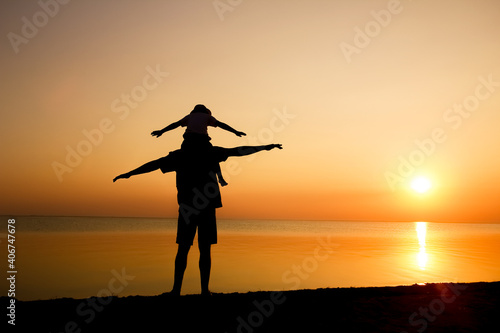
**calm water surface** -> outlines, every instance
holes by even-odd
[[[242,292],[262,290],[283,290],[334,287],[380,286],[449,281],[454,282],[500,281],[500,224],[441,223],[419,222],[355,222],[218,220],[219,242],[212,249],[211,289],[215,292]],[[17,297],[24,300],[70,297],[79,298],[100,295],[156,295],[171,290],[175,255],[177,247],[175,243],[176,219],[80,217],[18,217],[16,221],[16,241]],[[190,253],[183,288],[183,294],[200,293],[197,241]],[[0,222],[0,242],[6,259],[6,217]],[[3,259],[1,269],[7,272],[7,262]],[[1,295],[6,295],[7,286],[4,281]]]

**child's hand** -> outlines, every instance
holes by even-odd
[[[246,133],[242,132],[239,132],[239,131],[235,133],[238,137],[245,136],[246,136]]]
[[[164,133],[160,130],[155,130],[157,131],[154,131],[150,134],[153,136],[159,137]]]

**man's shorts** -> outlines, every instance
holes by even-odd
[[[198,244],[217,244],[217,232],[215,208],[207,208],[202,210],[197,214],[190,212],[188,213],[179,211],[179,212],[176,243],[184,245],[193,245],[193,241],[196,233],[196,229],[198,229]]]

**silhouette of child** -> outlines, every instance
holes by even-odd
[[[210,110],[203,105],[199,104],[194,107],[190,114],[189,114],[180,120],[167,126],[161,130],[154,131],[150,134],[153,136],[160,137],[163,133],[181,126],[187,128],[183,136],[184,140],[181,146],[181,150],[191,151],[195,152],[201,150],[208,149],[213,146],[210,142],[211,138],[208,134],[208,126],[219,127],[230,132],[231,132],[240,137],[247,135],[244,133],[236,130],[224,123],[219,121],[213,117]],[[228,184],[223,178],[219,164],[218,163],[213,167],[221,186],[225,186]]]

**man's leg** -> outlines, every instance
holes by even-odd
[[[200,256],[199,263],[200,274],[201,286],[201,295],[210,295],[209,286],[210,275],[211,267],[211,243],[199,243]]]
[[[175,295],[180,295],[183,279],[184,273],[187,266],[187,259],[188,255],[191,245],[179,244],[177,254],[175,260],[174,284],[171,293]]]

